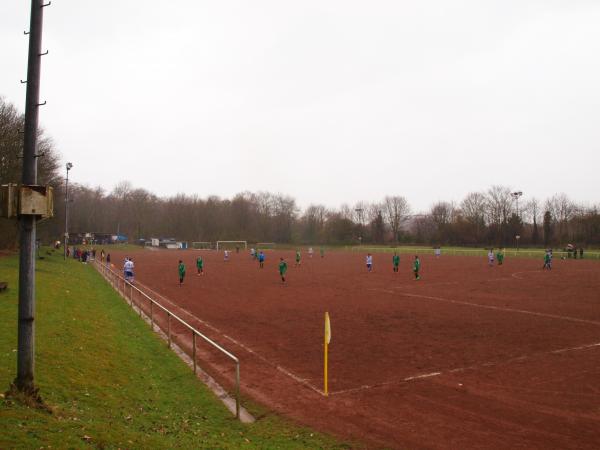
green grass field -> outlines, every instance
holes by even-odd
[[[434,251],[433,246],[407,246],[401,245],[397,247],[389,246],[378,246],[365,245],[361,246],[353,246],[345,247],[345,250],[363,252],[384,252],[391,253],[396,252],[404,254],[418,254],[423,255],[428,254],[433,255]],[[490,248],[446,247],[441,247],[442,255],[469,256],[478,256],[485,257]],[[545,253],[545,249],[535,248],[521,248],[519,249],[506,247],[505,252],[506,256],[515,257],[538,258],[542,260]],[[600,260],[600,251],[596,250],[589,251],[587,249],[584,253],[584,259]],[[555,257],[567,256],[567,253],[554,248],[553,253]],[[499,250],[496,247],[495,251]]]
[[[0,398],[0,448],[259,448],[263,449],[350,448],[349,444],[341,443],[331,438],[297,426],[252,404],[244,403],[256,417],[263,417],[252,425],[245,425],[238,422],[180,359],[173,353],[102,279],[92,267],[72,260],[63,261],[61,251],[38,261],[37,272],[36,356],[36,383],[44,400],[54,413],[30,408],[4,394]],[[9,290],[0,294],[0,392],[6,391],[15,377],[17,339],[17,256],[0,257],[0,281],[9,281]]]
[[[433,254],[433,246],[405,245],[400,245],[396,247],[389,245],[336,246],[334,245],[330,246],[312,245],[314,252],[315,256],[319,254],[319,250],[322,246],[326,252],[340,250],[348,251],[371,252],[381,252],[392,253],[396,251],[401,254]],[[486,257],[487,253],[489,249],[482,247],[470,247],[442,246],[442,255],[469,256],[477,256]],[[526,247],[518,249],[511,247],[505,247],[505,256],[512,257],[539,258],[542,261],[545,251],[543,248],[532,248]],[[95,246],[98,252],[103,247],[108,254],[112,251],[134,251],[142,249],[143,247],[131,244],[115,244],[108,246]],[[266,250],[274,249],[295,251],[299,247],[305,252],[311,245],[277,244],[273,247],[266,248]],[[600,260],[600,250],[596,249],[590,249],[584,251],[584,258],[592,260]],[[555,257],[567,256],[567,253],[556,248],[553,253]],[[254,244],[248,243],[248,250],[241,249],[240,251],[248,251]],[[79,246],[91,249],[94,246]],[[230,247],[229,251],[236,247]]]

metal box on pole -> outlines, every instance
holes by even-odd
[[[48,218],[53,216],[53,188],[49,186],[31,185],[26,186],[21,186],[19,193],[19,215],[32,215],[44,218]]]
[[[38,218],[48,218],[53,217],[53,188],[49,186],[33,185],[24,185],[20,186],[16,184],[11,183],[0,186],[0,217],[7,218],[16,218],[20,216],[34,216]]]

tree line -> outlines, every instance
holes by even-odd
[[[600,215],[598,206],[582,206],[563,194],[556,194],[544,200],[532,198],[517,207],[509,187],[493,186],[485,191],[468,193],[460,202],[437,202],[426,211],[413,211],[406,196],[390,195],[377,202],[359,202],[353,205],[344,204],[335,209],[316,203],[301,210],[293,198],[287,195],[265,192],[242,192],[231,198],[180,194],[168,197],[160,197],[145,189],[133,187],[129,182],[120,182],[110,193],[101,188],[75,184],[69,185],[69,231],[73,233],[96,232],[127,235],[130,240],[155,237],[171,237],[187,241],[246,240],[252,242],[264,242],[320,244],[351,244],[365,243],[380,244],[413,243],[430,245],[507,246],[515,245],[517,235],[521,245],[560,246],[569,242],[579,245],[600,245]],[[40,130],[39,159],[38,179],[40,184],[51,184],[55,190],[55,216],[39,224],[38,235],[46,241],[61,239],[64,229],[64,177],[59,155],[50,139]],[[23,116],[15,107],[0,98],[0,184],[19,181],[21,177],[21,164]],[[0,219],[0,248],[16,246],[18,229],[16,221]]]

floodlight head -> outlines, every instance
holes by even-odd
[[[70,162],[67,162],[66,167],[67,171],[69,171],[73,166],[74,165]]]
[[[522,191],[515,191],[517,192],[512,192],[511,195],[512,196],[515,198],[517,198],[523,195]]]

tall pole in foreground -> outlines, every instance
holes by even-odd
[[[69,236],[68,231],[68,207],[69,203],[68,190],[68,184],[69,170],[73,167],[73,163],[67,162],[66,167],[66,172],[65,195],[65,221],[64,244],[64,259],[66,260],[67,256],[68,240]]]
[[[18,390],[30,395],[36,395],[34,380],[35,345],[35,329],[34,325],[35,309],[35,261],[36,217],[32,215],[20,215],[20,249],[19,282],[18,336],[17,375],[14,384]],[[29,36],[29,45],[23,153],[22,180],[22,185],[35,185],[37,181],[37,142],[39,101],[43,12],[44,5],[42,0],[32,0]]]

